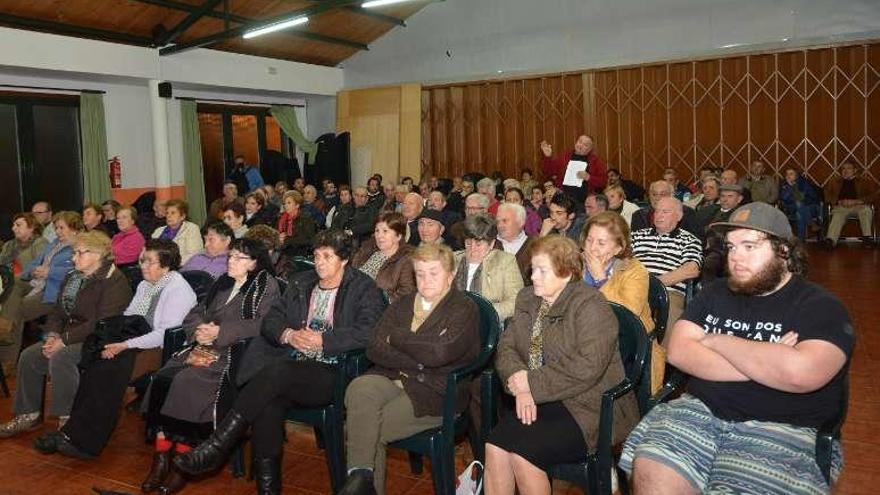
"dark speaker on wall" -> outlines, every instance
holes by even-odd
[[[160,97],[165,98],[172,98],[172,86],[170,82],[163,82],[158,84],[158,92]]]

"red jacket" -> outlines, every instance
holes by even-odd
[[[590,151],[587,158],[589,178],[587,182],[589,192],[602,192],[607,184],[607,169],[603,161],[594,151]],[[561,156],[553,157],[544,157],[542,161],[542,168],[545,175],[548,179],[552,176],[555,176],[554,181],[557,187],[561,188],[567,166],[574,152],[572,149]]]

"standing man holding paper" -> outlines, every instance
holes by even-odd
[[[552,146],[544,140],[540,144],[543,155],[542,168],[547,179],[553,176],[556,187],[561,187],[566,194],[575,199],[578,204],[582,204],[589,192],[603,192],[607,182],[607,169],[601,158],[595,153],[593,139],[586,135],[580,135],[575,143],[574,149],[554,158]]]

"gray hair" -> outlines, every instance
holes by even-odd
[[[479,193],[472,193],[466,197],[465,201],[473,196],[475,196],[478,201],[481,208],[488,208],[490,203],[490,199],[483,194]]]
[[[476,214],[464,219],[464,238],[488,241],[492,242],[497,236],[497,228],[494,220],[487,214]]]
[[[527,213],[525,209],[522,205],[514,203],[505,203],[500,203],[498,210],[500,212],[503,210],[511,210],[519,224],[524,225],[526,221],[527,217]]]
[[[477,189],[478,190],[482,188],[495,188],[495,182],[490,178],[486,177],[478,181],[476,185]]]

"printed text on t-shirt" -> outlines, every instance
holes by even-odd
[[[749,322],[715,316],[711,314],[706,315],[703,326],[705,333],[722,334],[726,334],[748,339],[767,342],[779,342],[784,333],[782,327],[782,323],[776,322]]]

